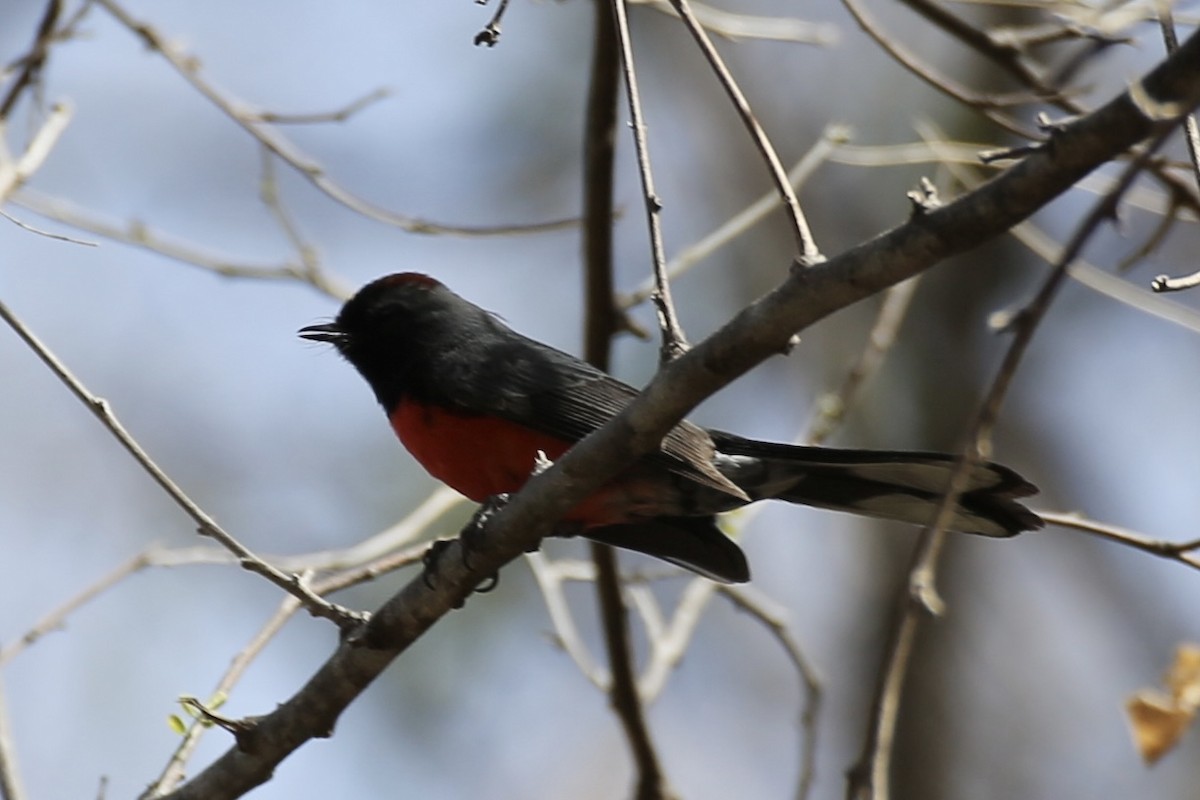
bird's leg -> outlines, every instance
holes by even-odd
[[[479,507],[462,531],[460,537],[460,553],[461,563],[469,570],[473,570],[470,558],[470,551],[478,548],[481,543],[484,530],[491,519],[507,502],[509,497],[506,492],[487,498]],[[427,588],[432,589],[437,577],[440,561],[453,540],[440,539],[432,542],[422,558],[424,569],[422,579]],[[498,583],[498,573],[486,579],[474,591],[478,593],[484,593],[492,591]]]
[[[481,546],[486,528],[490,521],[508,502],[510,495],[506,492],[487,497],[477,509],[468,524],[464,528],[461,535],[461,543],[462,563],[469,569],[473,569],[470,560],[470,551]],[[492,576],[474,590],[478,593],[484,593],[492,591],[498,584],[498,573]]]

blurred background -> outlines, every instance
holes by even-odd
[[[4,210],[32,226],[98,243],[94,248],[47,238],[0,219],[0,297],[111,407],[147,451],[208,512],[256,552],[281,555],[348,546],[401,518],[436,486],[393,439],[364,382],[329,349],[296,339],[297,328],[333,316],[339,302],[300,282],[235,279],[74,229],[11,202]],[[285,114],[331,111],[384,86],[392,93],[338,124],[285,125],[282,132],[349,190],[386,209],[447,224],[489,226],[573,217],[580,211],[580,157],[593,13],[590,2],[512,3],[495,48],[471,44],[494,10],[467,1],[128,3],[127,10],[198,60],[204,79],[250,106]],[[1200,575],[1184,566],[1053,527],[1009,541],[952,538],[940,574],[948,615],[921,631],[901,720],[895,764],[897,797],[1193,797],[1200,770],[1194,738],[1149,770],[1131,746],[1122,706],[1131,691],[1157,682],[1177,643],[1200,638]],[[627,796],[633,768],[609,705],[551,640],[552,626],[527,565],[515,562],[495,591],[442,620],[342,717],[335,737],[306,745],[254,797],[607,798]],[[1171,297],[1180,325],[1070,282],[1037,336],[1002,413],[994,455],[1041,486],[1036,508],[1071,511],[1169,540],[1200,538],[1199,293]],[[56,798],[135,795],[158,774],[179,738],[166,723],[180,695],[206,696],[233,656],[276,608],[281,593],[262,579],[227,565],[144,570],[107,592],[3,669],[15,749],[31,798]],[[71,105],[74,119],[29,188],[126,226],[137,223],[242,264],[272,266],[297,259],[295,248],[260,195],[260,146],[98,6],[47,59],[42,99]],[[8,329],[0,335],[0,646],[15,641],[41,616],[146,547],[197,545],[194,526]],[[839,796],[861,745],[881,653],[917,530],[783,505],[768,507],[743,531],[758,590],[780,607],[824,681],[815,797]],[[956,447],[1010,340],[988,330],[988,315],[1026,303],[1049,267],[1008,239],[989,244],[924,275],[895,347],[829,443],[857,447],[948,449]],[[718,600],[648,718],[671,782],[685,798],[790,797],[799,771],[801,683],[776,642],[757,624]],[[583,322],[579,230],[504,236],[418,235],[362,217],[279,165],[279,198],[327,272],[349,289],[394,270],[424,270],[538,340],[578,353]],[[856,146],[918,142],[914,122],[930,118],[955,138],[992,145],[1013,141],[894,65],[835,3],[730,0],[727,11],[805,18],[837,34],[827,45],[751,40],[719,44],[787,165],[803,156],[831,122],[852,125]],[[690,40],[671,17],[638,5],[631,20],[669,255],[694,242],[769,189],[765,171]],[[695,420],[759,438],[797,437],[861,351],[880,300],[874,297],[808,330],[792,356],[773,359],[700,407]],[[819,245],[831,255],[904,219],[918,177],[945,178],[935,164],[864,168],[831,160],[800,192]],[[782,214],[776,214],[674,283],[675,296],[688,336],[697,341],[783,278],[793,251]],[[337,645],[331,626],[299,615],[256,661],[221,711],[233,716],[265,713],[294,692]],[[619,140],[617,289],[629,292],[647,278],[649,258],[630,140]],[[987,66],[899,7],[875,10],[895,35],[964,84],[1006,88]],[[1109,97],[1163,56],[1155,25],[1132,25],[1133,43],[1106,51],[1075,79],[1092,102]],[[1192,272],[1200,243],[1190,223],[1119,279],[1142,295],[1154,274]],[[1133,208],[1085,254],[1106,270],[1144,241],[1158,218]],[[0,57],[6,64],[27,51],[44,4],[8,0],[0,27]],[[654,374],[658,347],[626,336],[615,344],[614,373],[637,386]],[[1096,197],[1076,190],[1035,219],[1045,232],[1063,242]],[[371,609],[411,576],[403,572],[335,599]],[[591,591],[576,585],[569,594],[588,642],[598,645]],[[5,132],[17,152],[43,116],[26,102]],[[195,773],[230,744],[221,731],[208,733],[190,770]],[[1030,21],[1035,11],[963,8],[976,19]],[[460,506],[431,531],[453,533],[470,511]],[[550,555],[583,554],[580,543],[552,542]],[[633,314],[653,330],[649,307]],[[686,578],[665,583],[667,601]]]

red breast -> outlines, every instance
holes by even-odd
[[[477,503],[494,495],[519,491],[533,471],[538,450],[552,461],[557,460],[573,443],[529,429],[519,424],[495,417],[460,413],[403,399],[388,416],[394,431],[403,444],[430,474]],[[618,502],[620,493],[609,487],[596,492],[566,515],[563,520],[581,523],[588,527],[627,521],[628,515],[620,512]]]

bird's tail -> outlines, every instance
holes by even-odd
[[[719,452],[718,468],[755,500],[768,498],[921,525],[932,524],[955,467],[956,456],[924,452],[849,450],[767,443],[713,431],[713,438]],[[950,530],[1002,538],[1044,526],[1043,520],[1016,500],[1037,493],[1037,488],[1010,468],[986,461],[973,467],[948,526]]]

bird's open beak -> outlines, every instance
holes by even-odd
[[[345,340],[345,332],[338,327],[335,323],[328,323],[308,326],[303,328],[298,331],[298,335],[302,338],[314,341],[334,343],[336,344]]]

